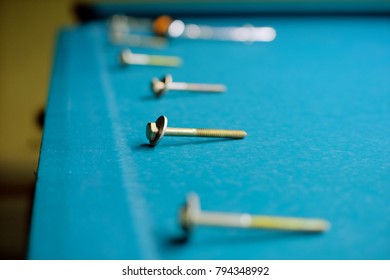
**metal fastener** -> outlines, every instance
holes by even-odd
[[[119,60],[121,65],[140,65],[163,66],[175,67],[180,66],[182,62],[180,58],[175,56],[167,56],[151,55],[135,53],[132,52],[128,49],[126,49],[121,52],[119,56]]]
[[[181,226],[185,231],[190,231],[193,226],[216,226],[227,227],[250,228],[256,228],[280,230],[312,232],[322,232],[328,230],[330,226],[329,222],[321,219],[298,218],[292,217],[262,216],[257,216],[244,213],[242,214],[202,211],[198,195],[194,193],[190,193],[187,197],[186,203],[184,207],[180,209],[179,217]]]
[[[164,15],[157,18],[153,24],[154,33],[160,36],[165,36],[173,38],[199,39],[208,40],[217,40],[243,42],[270,42],[274,40],[276,36],[276,30],[272,27],[265,26],[261,27],[253,26],[249,24],[237,27],[222,27],[191,24],[185,24],[182,20],[174,19],[168,16]]]
[[[151,86],[152,90],[157,97],[159,97],[166,93],[168,90],[189,91],[205,92],[220,93],[226,91],[226,86],[221,84],[199,84],[191,83],[177,82],[173,82],[172,75],[168,74],[160,80],[154,77],[151,82]]]
[[[150,30],[152,26],[152,20],[148,18],[144,18],[134,17],[117,14],[112,16],[109,22],[109,38],[111,43],[116,44],[125,45],[135,47],[141,47],[162,48],[166,46],[168,40],[159,36],[150,36],[146,35]]]
[[[174,136],[197,137],[206,137],[229,138],[233,138],[240,139],[244,138],[247,134],[244,130],[232,130],[214,129],[192,128],[179,128],[167,127],[168,121],[167,117],[161,116],[154,122],[149,122],[146,127],[146,135],[149,142],[151,146],[156,146],[163,137],[164,136]]]

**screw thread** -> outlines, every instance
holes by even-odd
[[[161,66],[168,66],[175,67],[180,66],[182,62],[180,58],[179,57],[171,56],[164,56],[151,55],[149,58],[148,64],[150,65]]]
[[[235,138],[240,139],[244,138],[247,134],[245,131],[241,130],[234,130],[212,129],[207,129],[199,128],[195,129],[187,128],[175,128],[167,127],[165,133],[166,136],[177,136],[196,137],[200,137],[231,138]]]
[[[201,210],[199,198],[196,194],[190,193],[187,197],[187,203],[181,210],[180,221],[183,228],[188,229],[195,225],[202,226],[216,226],[227,227],[250,228],[256,228],[282,230],[316,232],[322,232],[328,230],[330,226],[329,222],[321,219],[287,217],[279,216],[252,215],[245,213],[235,213],[215,212],[205,211]]]
[[[288,217],[266,216],[255,216],[247,214],[233,214],[218,212],[199,211],[199,212],[192,216],[190,220],[186,221],[186,223],[207,226],[222,226],[229,227],[252,228],[270,229],[279,230],[297,231],[316,232],[321,232],[326,231],[329,227],[329,223],[326,221],[321,219],[301,218]]]
[[[248,134],[244,131],[240,130],[231,130],[203,129],[196,129],[196,135],[200,137],[208,137],[227,138],[243,138]]]
[[[250,227],[257,228],[263,228],[283,230],[307,231],[312,232],[319,232],[326,231],[329,227],[329,222],[319,219],[298,218],[286,217],[259,216],[252,216],[252,221],[251,219]]]

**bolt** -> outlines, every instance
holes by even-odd
[[[151,146],[156,146],[163,137],[164,136],[174,136],[197,137],[206,137],[229,138],[233,138],[240,139],[244,138],[247,134],[244,130],[230,130],[214,129],[192,128],[179,128],[167,127],[168,121],[167,117],[163,116],[160,116],[155,123],[151,122],[147,124],[146,129],[146,135],[149,142]]]
[[[153,30],[156,35],[174,38],[199,39],[206,40],[217,40],[241,42],[272,42],[276,37],[276,30],[272,27],[263,26],[263,27],[248,25],[233,27],[222,27],[191,24],[187,24],[183,21],[178,19],[174,19],[166,15],[162,15],[155,19],[153,23]]]
[[[293,231],[318,232],[322,232],[329,229],[330,225],[327,221],[320,219],[299,218],[289,217],[263,216],[256,216],[244,213],[242,214],[202,211],[198,195],[194,193],[189,193],[187,197],[186,203],[184,207],[180,209],[179,218],[181,226],[187,233],[195,226],[216,226],[227,227],[250,228],[256,228]]]
[[[119,61],[121,65],[143,65],[162,66],[166,66],[175,67],[179,66],[182,62],[180,58],[175,56],[165,56],[151,55],[135,53],[131,52],[129,49],[126,49],[121,52],[119,56]]]
[[[220,93],[226,91],[226,86],[221,84],[196,84],[192,83],[174,82],[172,76],[168,74],[160,80],[154,77],[151,82],[151,86],[152,90],[157,97],[161,96],[169,90],[190,91],[205,92]]]

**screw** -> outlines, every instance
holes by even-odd
[[[143,65],[162,66],[166,66],[175,67],[179,66],[182,62],[180,58],[175,56],[162,56],[142,54],[137,54],[132,52],[128,49],[125,50],[124,50],[120,53],[119,60],[121,65]]]
[[[164,136],[175,136],[198,137],[207,137],[230,138],[235,138],[240,139],[244,138],[247,134],[244,130],[230,130],[214,129],[192,128],[179,128],[167,127],[168,121],[167,117],[163,116],[160,116],[155,123],[153,122],[148,123],[146,127],[146,136],[149,141],[151,146],[156,146],[163,137]]]
[[[143,33],[149,31],[152,25],[152,21],[148,18],[143,18],[133,17],[122,15],[117,14],[112,16],[109,23],[110,29],[109,35],[110,40],[113,44],[117,44],[130,46],[137,47],[143,47],[160,48],[165,47],[167,43],[167,39],[162,37],[143,35],[134,33],[134,31]]]
[[[198,84],[178,82],[173,82],[172,75],[168,74],[160,80],[156,78],[153,78],[151,84],[152,90],[157,97],[161,96],[169,90],[195,91],[202,92],[209,92],[218,93],[226,91],[226,87],[221,84]]]
[[[201,210],[200,200],[197,194],[193,193],[187,194],[187,200],[185,206],[180,209],[179,217],[181,226],[185,231],[189,232],[193,226],[197,225],[208,226],[234,227],[243,228],[257,228],[281,230],[313,232],[322,232],[329,229],[330,225],[327,221],[320,219],[299,218],[287,217],[265,216],[257,216],[246,214],[233,214],[218,212],[207,212]]]
[[[165,15],[162,15],[153,22],[153,29],[156,35],[174,38],[200,39],[207,40],[218,40],[244,42],[270,42],[274,40],[276,36],[276,30],[271,27],[258,27],[250,25],[246,25],[237,27],[222,27],[210,26],[191,24],[187,24],[181,20],[175,19]]]

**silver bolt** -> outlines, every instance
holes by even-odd
[[[112,16],[110,22],[109,20],[110,31],[109,33],[110,41],[115,44],[125,45],[135,47],[143,47],[160,48],[165,47],[167,43],[167,39],[162,37],[143,35],[138,33],[134,33],[134,31],[144,33],[150,30],[152,24],[152,20],[148,18],[143,18],[133,17],[122,15],[117,14]]]
[[[123,50],[120,54],[119,59],[121,65],[143,65],[162,66],[166,66],[175,67],[180,66],[182,62],[180,58],[175,56],[162,56],[142,54],[134,53],[129,50],[129,49],[125,49],[127,50]]]
[[[154,122],[149,122],[146,127],[146,135],[149,142],[151,146],[156,146],[163,137],[164,136],[175,136],[198,137],[206,137],[229,138],[233,138],[240,139],[244,138],[247,134],[244,130],[230,130],[214,129],[192,128],[179,128],[167,127],[168,121],[167,117],[161,116]]]
[[[181,20],[175,19],[165,15],[164,15],[157,18],[153,24],[154,33],[160,36],[165,36],[173,38],[199,39],[208,40],[218,40],[244,42],[270,42],[274,40],[276,36],[276,32],[274,28],[266,26],[267,27],[258,27],[250,25],[246,25],[237,27],[221,27],[201,25],[191,24],[187,24]]]
[[[182,228],[187,231],[191,230],[191,228],[197,225],[200,226],[216,226],[227,227],[250,228],[256,228],[282,230],[294,231],[317,232],[322,232],[328,230],[330,226],[329,222],[321,219],[298,218],[290,217],[262,216],[256,216],[244,213],[245,214],[240,214],[202,211],[198,195],[194,193],[190,193],[187,197],[186,203],[184,207],[180,209],[179,217]]]
[[[204,92],[220,93],[226,91],[226,86],[221,84],[196,84],[192,83],[174,82],[172,77],[169,73],[165,77],[160,80],[156,78],[152,78],[151,86],[152,90],[157,97],[161,96],[169,90],[191,91]]]

